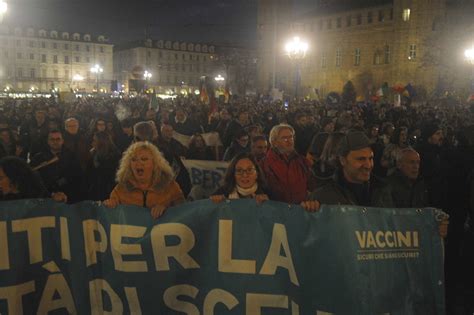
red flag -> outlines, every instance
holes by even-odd
[[[206,87],[204,85],[201,87],[200,94],[200,98],[201,102],[205,103],[206,104],[210,103],[209,102],[209,96],[208,96]]]
[[[215,98],[211,98],[210,103],[209,115],[211,115],[216,112],[218,111],[218,107],[216,101],[216,99]]]
[[[230,96],[230,92],[228,87],[226,87],[224,91],[224,103],[227,103],[225,104],[229,103]]]

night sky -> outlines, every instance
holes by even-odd
[[[6,18],[7,23],[25,26],[42,27],[64,31],[107,35],[113,44],[144,38],[146,33],[149,38],[215,43],[253,44],[256,40],[257,0],[103,0],[6,0],[9,5],[9,12]],[[295,10],[300,13],[313,10],[318,0],[295,0]]]

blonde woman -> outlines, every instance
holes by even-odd
[[[151,209],[151,216],[155,219],[161,216],[168,207],[174,206],[183,203],[185,199],[181,189],[174,179],[174,174],[171,168],[158,149],[151,143],[146,141],[144,142],[137,142],[133,144],[124,152],[116,177],[117,184],[111,193],[109,199],[104,201],[104,205],[108,207],[113,208],[120,204],[146,207]]]

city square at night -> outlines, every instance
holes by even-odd
[[[474,4],[473,0],[152,0],[122,1],[0,0],[0,314],[263,314],[414,314],[441,315],[474,314]]]

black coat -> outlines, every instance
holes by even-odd
[[[352,205],[376,207],[388,208],[394,206],[390,190],[386,183],[372,174],[369,182],[362,184],[350,184],[345,180],[341,170],[337,170],[335,174],[333,180],[329,183],[321,188],[310,194],[309,200],[318,200],[321,204],[334,205]]]
[[[75,203],[85,199],[83,187],[84,183],[82,174],[82,170],[76,155],[64,148],[58,155],[59,160],[49,165],[40,168],[38,171],[49,193],[56,192],[64,192],[68,198],[68,203]],[[44,162],[49,161],[54,158],[55,155],[50,151],[43,151],[36,154],[32,159],[30,164],[34,168],[40,165]]]
[[[116,172],[119,166],[120,156],[118,151],[106,156],[100,156],[97,154],[93,154],[91,159],[88,164],[86,173],[87,183],[87,200],[103,200],[108,199],[112,191],[116,184],[115,179]]]
[[[390,188],[395,207],[400,208],[421,208],[429,206],[428,197],[428,192],[425,185],[424,180],[420,178],[414,182],[402,174],[404,173],[397,169],[394,173],[386,178],[386,180]]]

